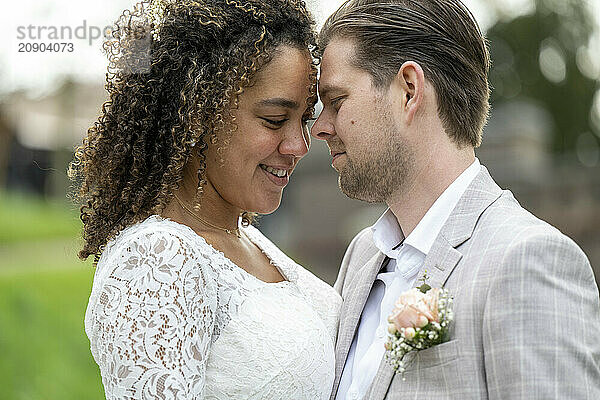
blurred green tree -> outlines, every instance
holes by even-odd
[[[552,151],[556,153],[569,153],[575,151],[581,134],[593,139],[592,145],[600,145],[600,127],[591,120],[600,118],[594,107],[594,95],[600,101],[600,86],[595,61],[588,48],[595,26],[590,4],[580,0],[534,0],[533,12],[510,19],[501,17],[508,14],[506,2],[495,0],[490,4],[499,16],[498,21],[487,31],[492,59],[490,78],[492,89],[491,103],[493,107],[516,99],[532,101],[550,112],[554,119],[550,142]]]

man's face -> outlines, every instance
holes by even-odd
[[[406,183],[414,164],[414,153],[410,145],[403,139],[402,126],[398,117],[399,110],[396,92],[388,87],[378,88],[373,85],[371,74],[352,65],[355,47],[352,40],[335,38],[327,46],[322,57],[319,85],[320,98],[323,104],[323,110],[311,130],[312,136],[318,139],[326,140],[332,156],[332,167],[338,171],[340,189],[349,197],[370,202],[385,202]]]

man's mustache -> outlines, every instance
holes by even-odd
[[[346,152],[345,147],[342,142],[339,139],[337,140],[328,141],[327,144],[330,151],[330,154],[334,155],[335,154]]]

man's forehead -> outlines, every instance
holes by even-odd
[[[348,73],[359,70],[351,63],[355,53],[354,42],[349,39],[335,38],[325,48],[321,62],[321,66],[319,84],[319,92],[322,97],[329,92],[343,89],[348,85],[349,81]]]
[[[331,40],[324,49],[321,65],[323,69],[329,67],[327,66],[338,67],[345,64],[349,65],[355,54],[355,40],[336,37]]]

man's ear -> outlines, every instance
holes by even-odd
[[[396,85],[400,98],[398,104],[402,110],[408,124],[410,123],[423,103],[425,87],[425,80],[423,70],[419,64],[413,61],[406,61],[400,68],[394,79],[393,85]]]

